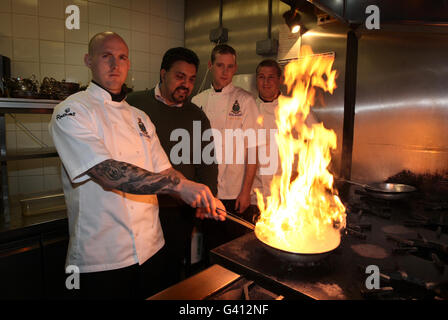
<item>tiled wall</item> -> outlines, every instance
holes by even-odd
[[[29,77],[34,74],[40,82],[44,77],[52,77],[58,80],[64,79],[85,84],[90,81],[90,73],[83,63],[83,57],[87,50],[89,39],[96,33],[107,30],[116,32],[122,36],[130,48],[131,69],[128,76],[127,84],[137,90],[153,87],[158,80],[162,55],[169,47],[184,46],[184,0],[0,0],[0,54],[10,57],[12,61],[12,76]],[[51,190],[60,188],[59,159],[34,159],[36,160],[8,161],[10,189],[10,195],[16,195]],[[7,146],[9,150],[40,147],[39,143],[17,126],[12,118],[7,115]],[[49,115],[22,115],[17,114],[16,118],[28,128],[38,139],[51,146],[53,145],[47,131]],[[65,20],[67,16],[64,9],[72,3],[80,7],[80,30],[69,30],[65,28]]]

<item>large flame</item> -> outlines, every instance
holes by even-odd
[[[273,247],[296,253],[324,253],[340,245],[340,229],[345,227],[345,208],[333,188],[333,177],[327,168],[331,160],[330,151],[336,148],[337,137],[334,131],[326,129],[322,123],[306,126],[305,121],[315,100],[316,86],[332,94],[335,88],[336,70],[332,70],[334,56],[322,55],[314,55],[309,46],[303,46],[300,59],[289,63],[285,69],[285,80],[290,96],[280,96],[276,120],[279,131],[276,137],[281,161],[281,175],[274,176],[270,186],[271,194],[265,202],[261,193],[256,189],[257,200],[261,213],[255,229],[258,238]],[[293,174],[294,163],[297,174]]]

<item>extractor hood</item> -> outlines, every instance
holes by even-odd
[[[381,23],[409,23],[438,25],[436,24],[448,25],[448,0],[283,0],[281,1],[293,7],[298,8],[304,6],[304,2],[312,3],[316,7],[333,17],[345,23],[353,25],[363,24],[369,15],[366,11],[366,8],[371,5],[377,6],[379,10]]]

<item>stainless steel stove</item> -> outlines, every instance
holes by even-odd
[[[253,232],[212,250],[212,261],[243,276],[270,291],[289,299],[307,298],[319,299],[448,299],[448,208],[447,197],[440,194],[421,191],[401,200],[388,200],[371,198],[358,188],[352,187],[348,200],[344,201],[347,209],[347,227],[343,235],[340,247],[332,254],[318,263],[310,266],[298,266],[273,256],[260,245]],[[376,266],[379,271],[379,287],[369,289],[366,282],[371,274],[367,271],[367,266]]]

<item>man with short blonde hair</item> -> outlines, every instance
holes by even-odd
[[[226,44],[220,44],[213,48],[208,66],[212,76],[212,87],[193,97],[192,102],[201,107],[209,119],[212,128],[218,131],[223,139],[215,139],[215,147],[222,156],[221,163],[218,163],[218,197],[229,211],[233,211],[252,222],[253,212],[250,202],[250,196],[257,165],[255,160],[250,155],[256,154],[257,142],[250,139],[244,140],[243,163],[238,163],[237,159],[228,159],[226,152],[233,151],[232,155],[236,155],[241,151],[236,148],[241,143],[234,135],[227,142],[226,131],[235,133],[239,131],[245,132],[252,131],[256,136],[258,111],[253,95],[243,89],[232,84],[232,80],[237,70],[236,52],[232,47]],[[230,222],[214,227],[214,222],[206,221],[207,227],[203,227],[208,234],[208,248],[211,249],[223,243],[233,239],[245,233],[247,229]]]

